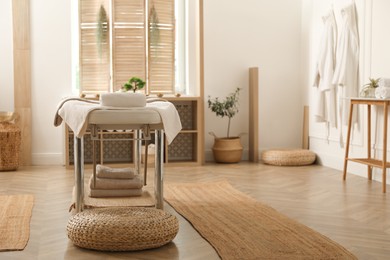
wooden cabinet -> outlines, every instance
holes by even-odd
[[[163,98],[173,103],[177,108],[182,124],[182,129],[170,145],[166,145],[165,150],[164,159],[167,166],[184,165],[200,165],[203,161],[203,118],[201,115],[201,99],[198,97],[165,97]],[[115,139],[121,139],[117,141],[101,141],[97,149],[101,161],[107,164],[122,163],[133,163],[133,141],[121,140],[127,138],[132,138],[133,133],[130,129],[126,131],[105,131],[100,133],[104,138]],[[66,127],[65,135],[66,151],[66,167],[73,166],[74,160],[73,148],[74,142],[74,137],[73,132]],[[84,135],[84,164],[92,163],[92,144],[89,131]]]

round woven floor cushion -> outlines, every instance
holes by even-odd
[[[69,238],[75,245],[83,248],[107,251],[128,251],[148,249],[160,247],[172,241],[178,232],[179,226],[177,218],[169,213],[164,211],[153,208],[125,207],[92,209],[81,212],[74,215],[69,219],[67,227],[67,233]]]
[[[275,165],[280,166],[300,166],[313,164],[316,160],[316,156],[314,152],[308,150],[298,149],[273,149],[275,150],[270,150],[262,152],[262,159],[265,164]]]

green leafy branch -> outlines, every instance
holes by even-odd
[[[239,95],[240,88],[237,88],[234,92],[228,95],[225,100],[220,101],[218,97],[212,99],[209,95],[208,100],[208,106],[211,110],[213,112],[218,116],[223,118],[225,116],[229,118],[228,123],[227,133],[227,137],[229,137],[230,131],[231,118],[235,116],[239,111],[238,107]]]

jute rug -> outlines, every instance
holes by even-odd
[[[27,244],[29,239],[30,231],[30,222],[32,211],[34,199],[33,195],[0,195],[0,251],[23,250]]]
[[[272,208],[257,201],[232,187],[226,180],[221,182],[205,183],[165,184],[165,199],[173,208],[190,222],[194,227],[216,250],[222,259],[357,259],[354,255],[335,242],[315,231],[283,215]]]

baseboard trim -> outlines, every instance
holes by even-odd
[[[36,166],[45,165],[63,165],[65,164],[64,155],[61,153],[33,153],[32,156],[32,165]]]

